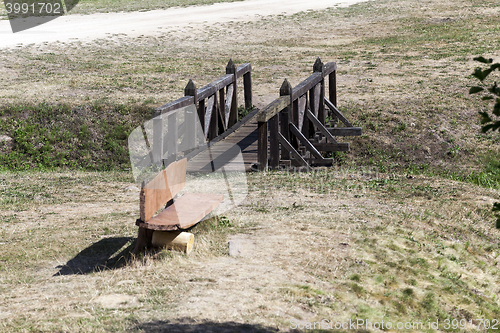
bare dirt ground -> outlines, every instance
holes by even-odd
[[[367,0],[321,0],[310,2],[295,0],[288,1],[278,0],[247,0],[242,2],[226,3],[218,3],[207,6],[194,6],[183,8],[173,8],[165,10],[156,10],[144,12],[112,13],[85,15],[68,15],[29,30],[13,34],[7,20],[0,21],[0,48],[14,47],[20,45],[36,44],[56,42],[65,43],[79,41],[90,41],[115,35],[134,37],[143,36],[156,36],[180,28],[201,28],[207,25],[213,25],[236,21],[252,21],[264,16],[284,14],[292,14],[308,10],[316,10],[339,6],[346,6]]]

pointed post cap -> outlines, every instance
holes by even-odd
[[[291,95],[292,93],[292,87],[288,80],[286,79],[285,79],[280,88],[280,96]]]
[[[197,92],[196,86],[195,85],[191,78],[185,88],[184,93],[185,91],[185,96],[196,96]]]
[[[235,74],[236,72],[236,67],[233,61],[231,60],[233,59],[230,59],[226,67],[226,74]]]
[[[320,58],[321,57],[317,57],[317,58],[313,66],[313,72],[323,72],[324,67],[323,63]]]

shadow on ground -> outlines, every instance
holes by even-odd
[[[139,324],[131,328],[128,332],[155,333],[182,333],[186,332],[193,333],[265,333],[278,332],[278,328],[267,327],[256,324],[247,324],[232,322],[219,323],[210,321],[196,321],[189,318],[185,318],[174,321],[176,322],[166,321],[156,321]]]
[[[62,275],[85,274],[103,270],[116,269],[125,266],[134,248],[135,238],[127,237],[113,237],[109,238],[103,239],[93,244],[79,253],[72,259],[68,261],[65,265],[57,266],[60,270],[53,276]],[[130,243],[125,249],[120,250],[129,243]]]

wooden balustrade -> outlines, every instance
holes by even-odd
[[[258,169],[262,171],[268,168],[276,169],[282,164],[291,164],[291,158],[296,164],[309,168],[311,162],[317,165],[329,165],[333,164],[333,159],[325,158],[321,152],[344,151],[349,150],[349,144],[336,142],[334,135],[361,135],[361,128],[353,126],[342,114],[337,108],[336,72],[337,68],[336,63],[331,62],[324,65],[318,57],[313,67],[313,74],[293,88],[286,78],[280,89],[280,97],[259,111],[257,118],[258,122]],[[333,123],[340,119],[346,127],[342,128],[328,128],[327,117]],[[308,151],[311,157],[305,158],[298,150],[299,146]],[[326,87],[325,80],[328,76],[328,99],[325,95]]]
[[[337,97],[336,76],[337,66],[335,62],[324,64],[318,57],[313,66],[313,74],[294,87],[285,79],[280,89],[280,97],[257,112],[258,132],[258,148],[257,161],[259,170],[278,169],[282,164],[309,167],[313,165],[333,165],[333,159],[324,157],[324,152],[349,151],[349,144],[336,141],[335,136],[346,136],[361,135],[361,128],[353,126],[337,108]],[[236,66],[231,59],[226,66],[226,74],[198,90],[193,80],[189,80],[184,91],[185,96],[164,105],[154,110],[152,155],[154,163],[169,163],[184,156],[196,154],[200,138],[207,142],[223,138],[225,134],[232,132],[242,124],[238,122],[238,79],[243,78],[244,105],[246,109],[252,108],[252,94],[251,65],[248,63]],[[167,135],[163,134],[165,121],[169,121]],[[177,110],[184,108],[184,114],[179,116]],[[339,122],[343,123],[345,127],[336,127]],[[195,126],[198,119],[202,126]],[[177,141],[182,136],[182,143]],[[244,122],[252,120],[247,117]],[[184,153],[179,156],[179,150]]]
[[[164,152],[168,153],[167,164],[178,158],[178,147],[177,140],[172,137],[183,136],[182,145],[186,147],[196,148],[196,139],[201,134],[195,132],[200,130],[196,125],[196,115],[189,111],[185,112],[183,124],[179,124],[173,119],[175,111],[193,104],[196,106],[197,116],[201,124],[202,134],[206,141],[210,141],[229,129],[238,122],[238,79],[243,78],[243,90],[246,109],[252,108],[251,63],[246,63],[236,67],[231,59],[226,66],[226,74],[198,90],[191,79],[183,90],[185,96],[155,109],[153,113],[153,159],[155,163],[164,158]],[[163,136],[163,129],[165,118],[169,121],[167,138]],[[177,124],[175,130],[173,124]]]

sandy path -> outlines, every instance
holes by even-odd
[[[13,34],[8,20],[0,20],[0,48],[14,47],[21,44],[25,45],[33,43],[37,44],[54,42],[87,41],[108,37],[113,34],[125,34],[131,37],[136,37],[142,35],[156,35],[174,29],[188,26],[207,25],[232,21],[244,21],[255,20],[262,16],[282,14],[290,14],[310,10],[318,10],[336,6],[347,6],[368,0],[317,0],[313,1],[293,0],[247,0],[242,2],[224,3],[218,3],[207,6],[197,6],[182,8],[173,8],[165,10],[157,10],[145,12],[109,13],[86,15],[67,15],[37,27]]]

